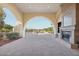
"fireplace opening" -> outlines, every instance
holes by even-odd
[[[62,31],[62,39],[67,42],[70,43],[71,31]]]

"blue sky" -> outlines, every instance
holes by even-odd
[[[15,26],[17,22],[17,21],[15,17],[12,12],[8,9],[7,8],[3,8],[4,12],[5,12],[6,16],[5,20],[4,20],[6,24],[11,24],[9,25]]]
[[[31,19],[27,22],[26,26],[27,25],[26,27],[32,29],[40,29],[44,28],[51,27],[51,23],[52,24],[47,18],[41,17],[36,17]],[[16,18],[15,17],[12,12],[8,9],[7,8],[3,8],[4,12],[5,12],[6,16],[5,20],[4,20],[6,24],[11,24],[9,25],[15,26],[17,22]]]
[[[52,26],[52,24],[47,18],[41,17],[37,17],[30,19],[27,23],[27,28],[38,29],[47,28]]]

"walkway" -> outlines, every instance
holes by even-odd
[[[1,47],[0,48],[0,55],[4,55],[7,56],[5,55],[16,56],[59,56],[59,55],[63,56],[68,55],[66,56],[73,55],[79,55],[79,51],[72,49],[70,49],[66,43],[59,39],[52,37],[52,35],[50,34],[39,35],[35,34],[36,35],[32,34],[28,34],[30,35],[26,35],[26,37],[15,41]]]

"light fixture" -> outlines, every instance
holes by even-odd
[[[27,7],[31,9],[33,7],[31,5],[27,5],[29,6]]]
[[[50,8],[49,4],[47,7],[48,8]]]

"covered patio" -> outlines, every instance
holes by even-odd
[[[22,38],[14,41],[5,45],[1,46],[0,49],[0,55],[6,55],[4,56],[8,55],[13,56],[11,55],[20,56],[18,55],[26,56],[26,55],[30,56],[34,56],[36,55],[41,56],[45,55],[49,56],[58,55],[58,56],[60,55],[67,56],[72,55],[70,56],[75,55],[79,55],[79,50],[78,52],[79,44],[79,4],[77,3],[71,3],[73,4],[69,3],[45,3],[47,4],[41,3],[14,3],[4,3],[0,4],[0,5],[2,8],[6,8],[10,10],[11,10],[12,14],[13,13],[17,20],[18,24],[13,28],[13,32],[15,32],[19,33]],[[39,35],[39,33],[37,34],[29,33],[31,34],[26,34],[25,29],[26,31],[26,23],[31,19],[36,17],[43,17],[51,21],[53,24],[52,28],[54,28],[54,32],[52,32],[48,34]]]

